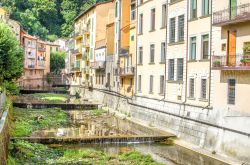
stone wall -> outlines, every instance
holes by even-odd
[[[220,109],[198,107],[185,104],[180,104],[147,98],[140,97],[136,97],[132,99],[123,97],[111,92],[96,90],[90,91],[87,89],[81,88],[84,97],[92,100],[102,102],[103,105],[120,113],[126,114],[130,117],[138,120],[147,125],[159,128],[166,131],[173,133],[181,139],[205,149],[224,155],[236,158],[246,162],[250,162],[249,147],[250,149],[250,123],[249,114],[244,114],[237,112],[227,111]],[[80,88],[71,88],[72,93]]]
[[[7,164],[8,145],[10,137],[9,132],[9,123],[8,118],[9,120],[9,115],[8,111],[4,111],[1,118],[0,123],[0,165],[4,165]]]

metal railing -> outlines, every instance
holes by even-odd
[[[238,54],[234,55],[213,55],[212,58],[212,68],[215,69],[246,69],[250,69],[250,55]]]
[[[6,101],[6,96],[5,92],[0,92],[0,119],[4,110],[4,105]]]
[[[131,67],[120,68],[120,75],[134,75],[135,69],[133,66],[129,66]]]
[[[218,11],[213,13],[213,24],[215,25],[222,24],[226,24],[232,22],[239,21],[250,20],[250,3],[246,3],[248,4],[245,4],[234,7],[229,8],[224,10]]]
[[[99,61],[91,63],[91,68],[96,69],[105,69],[105,65],[106,67],[105,63],[106,65],[105,61]]]

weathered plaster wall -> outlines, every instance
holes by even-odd
[[[91,92],[86,89],[82,88],[82,94],[84,94],[84,98],[88,98],[92,100],[98,100],[111,109],[115,110],[120,113],[126,114],[130,117],[138,120],[147,125],[156,127],[175,134],[181,139],[205,149],[236,158],[250,163],[250,156],[249,152],[250,144],[250,136],[249,138],[250,130],[250,124],[249,120],[246,116],[246,114],[239,114],[238,112],[220,109],[209,109],[187,105],[173,103],[139,97],[128,100],[122,97],[116,95],[101,91],[94,90]],[[73,92],[75,89],[71,88]],[[236,116],[238,117],[231,117]]]

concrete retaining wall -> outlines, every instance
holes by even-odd
[[[249,114],[241,114],[238,112],[233,112],[228,110],[197,107],[188,105],[167,102],[146,98],[138,97],[131,99],[127,99],[123,97],[120,97],[116,94],[98,90],[89,91],[86,89],[82,88],[81,91],[85,98],[99,101],[106,106],[120,113],[126,114],[130,117],[141,121],[142,123],[162,129],[176,135],[181,139],[205,149],[218,153],[239,159],[246,162],[250,162],[250,121]],[[79,91],[79,88],[71,88],[71,92]]]
[[[10,137],[9,134],[9,125],[8,118],[9,120],[8,113],[9,115],[8,111],[5,111],[2,116],[1,120],[0,121],[0,164],[3,165],[7,164],[8,145]]]

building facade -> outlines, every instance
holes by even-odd
[[[165,51],[164,47],[162,47],[166,41],[166,29],[162,23],[163,20],[158,19],[164,17],[165,13],[162,10],[163,6],[167,1],[145,0],[147,1],[139,1],[138,5],[137,28],[137,65],[136,63],[137,77],[136,87],[137,91],[136,92],[138,96],[146,97],[151,98],[164,99],[165,79],[165,59],[164,55]]]
[[[92,87],[97,83],[100,85],[99,82],[103,82],[102,85],[103,87],[105,76],[103,69],[105,70],[105,62],[104,62],[106,54],[105,44],[106,36],[106,25],[108,24],[108,20],[111,19],[114,8],[114,4],[111,0],[106,2],[101,2],[94,5],[79,15],[75,20],[75,47],[76,63],[75,68],[76,72],[74,76],[78,84],[87,86]],[[99,63],[95,61],[98,54]],[[99,53],[95,54],[95,49]],[[102,56],[99,59],[99,55]],[[103,80],[98,81],[102,78]],[[101,55],[99,54],[101,50]]]
[[[213,37],[213,55],[212,62],[213,84],[214,87],[213,92],[213,106],[218,109],[232,112],[236,112],[249,113],[249,108],[248,104],[250,100],[248,96],[250,89],[250,81],[249,77],[250,73],[250,52],[250,31],[249,33],[250,25],[250,4],[248,0],[232,0],[225,2],[217,0],[213,0],[213,18],[212,22],[213,28],[213,34],[217,34],[217,38]]]

